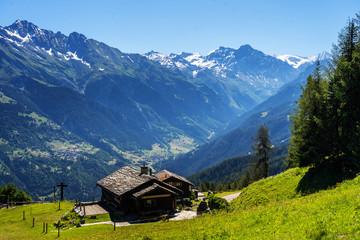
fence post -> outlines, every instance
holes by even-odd
[[[116,230],[115,227],[116,227],[115,220],[114,222],[114,231]]]
[[[35,219],[33,216],[33,226],[31,227],[34,227]]]
[[[43,222],[43,234],[45,231],[45,222]]]
[[[26,220],[25,215],[25,211],[23,211],[23,220]]]
[[[59,209],[58,210],[62,209],[60,207],[60,200],[59,203]]]
[[[46,223],[46,233],[45,231],[46,235],[48,231],[48,223]]]

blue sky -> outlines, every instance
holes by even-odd
[[[30,21],[41,28],[51,30],[55,32],[60,31],[66,35],[75,31],[119,49],[124,52],[131,53],[144,53],[152,50],[164,53],[197,52],[205,54],[221,46],[237,48],[244,44],[249,44],[253,47],[268,54],[294,54],[302,56],[311,56],[323,51],[331,51],[332,44],[337,42],[338,33],[345,25],[348,17],[353,17],[360,12],[360,0],[354,0],[223,0],[104,0],[100,1],[64,0],[59,1],[47,0],[0,0],[0,26],[9,26],[17,19]]]

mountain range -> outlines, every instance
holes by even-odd
[[[35,197],[50,197],[53,185],[60,181],[73,183],[69,188],[69,197],[74,198],[78,195],[86,199],[97,192],[93,189],[95,181],[124,165],[138,166],[144,161],[153,166],[160,166],[177,161],[175,157],[209,141],[219,134],[229,132],[245,122],[244,116],[269,100],[280,90],[307,73],[318,57],[307,58],[267,55],[247,45],[234,49],[221,47],[205,56],[187,53],[165,55],[153,52],[142,55],[124,53],[119,50],[75,32],[67,36],[59,32],[41,29],[30,22],[17,20],[14,24],[0,28],[0,109],[1,113],[0,164],[0,184],[13,182]],[[195,161],[200,167],[193,170],[209,167],[217,162]]]
[[[176,159],[158,164],[158,167],[176,171],[180,174],[187,176],[215,165],[226,159],[251,154],[252,150],[251,147],[253,143],[252,137],[256,136],[257,129],[260,125],[264,125],[268,127],[270,131],[271,141],[275,147],[282,147],[288,145],[290,138],[290,114],[292,114],[300,95],[302,91],[301,86],[305,86],[307,77],[313,72],[316,64],[312,64],[305,69],[296,79],[286,84],[275,94],[263,102],[247,112],[229,122],[217,135],[213,140],[205,144],[190,152],[180,156]],[[330,54],[320,54],[318,59],[322,65],[326,65],[330,59]]]

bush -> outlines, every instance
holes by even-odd
[[[195,200],[196,199],[196,195],[192,190],[190,193],[190,200]]]
[[[225,209],[228,204],[228,203],[225,199],[213,196],[212,194],[208,199],[208,204],[211,210],[216,209]]]

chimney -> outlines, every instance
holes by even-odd
[[[143,174],[147,175],[148,173],[148,168],[149,167],[145,166],[145,162],[142,167],[141,165],[141,174]]]

